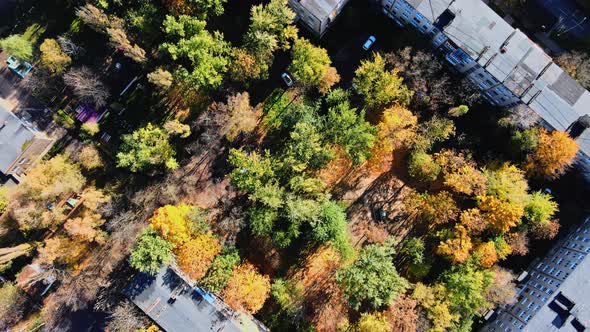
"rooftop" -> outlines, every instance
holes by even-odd
[[[336,9],[339,3],[339,0],[300,0],[299,3],[305,8],[313,15],[317,18],[331,17]]]
[[[29,142],[36,137],[39,133],[27,126],[18,118],[12,113],[4,109],[0,105],[0,172],[5,173],[9,167],[21,153]]]
[[[170,332],[182,332],[186,331],[199,332],[222,331],[226,332],[253,331],[265,331],[263,327],[258,325],[251,317],[234,313],[219,299],[212,294],[205,292],[198,287],[192,288],[175,272],[170,267],[164,266],[157,275],[153,276],[140,272],[127,287],[124,292],[133,302],[165,331]]]
[[[482,1],[476,0],[406,0],[411,5],[432,22],[436,22],[447,9],[455,16],[447,25],[439,21],[443,32],[458,46],[464,50],[500,82],[501,82],[540,116],[551,127],[558,130],[565,130],[582,115],[590,114],[590,93],[553,62],[551,57],[539,46],[519,30],[512,27]],[[586,130],[577,140],[581,150],[586,156],[590,156],[590,130]]]

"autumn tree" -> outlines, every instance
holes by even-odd
[[[506,234],[506,241],[508,245],[509,245],[511,249],[513,254],[523,256],[527,255],[529,251],[528,247],[529,243],[529,239],[526,233],[522,232],[515,232]]]
[[[457,218],[459,213],[459,210],[455,201],[450,193],[446,191],[442,191],[436,194],[420,193],[413,192],[409,194],[404,201],[404,208],[407,213],[414,214],[420,221],[428,223],[433,226],[446,224]]]
[[[409,175],[418,180],[426,183],[434,181],[438,178],[441,168],[435,161],[432,155],[420,150],[414,150],[410,155],[408,161],[408,171]]]
[[[434,155],[437,164],[441,167],[445,185],[457,193],[468,195],[480,195],[485,193],[487,179],[482,171],[477,168],[477,164],[471,159],[471,157],[463,153],[452,150],[444,150]]]
[[[174,248],[179,248],[185,243],[190,240],[191,235],[190,231],[191,227],[186,217],[191,210],[191,206],[181,204],[176,206],[170,205],[166,205],[156,210],[149,221],[151,228],[153,229],[168,242],[172,244]]]
[[[98,150],[94,145],[90,144],[91,145],[85,145],[80,151],[77,156],[77,159],[83,169],[90,171],[95,170],[104,166],[104,162]]]
[[[467,230],[470,234],[477,235],[481,234],[487,227],[487,222],[479,209],[475,208],[463,210],[460,215],[460,222]]]
[[[487,301],[496,305],[512,304],[516,303],[516,298],[517,292],[514,274],[508,270],[495,265],[491,270],[493,274],[493,282],[487,290],[485,294],[485,297]]]
[[[100,231],[99,227],[105,223],[100,214],[89,211],[85,211],[77,217],[67,220],[64,225],[64,229],[69,236],[77,241],[104,243],[106,234]]]
[[[240,256],[236,249],[230,249],[228,250],[224,250],[220,255],[216,256],[204,277],[200,281],[201,285],[210,292],[219,293],[226,287],[232,275],[234,268],[240,264]]]
[[[496,249],[496,244],[492,241],[482,243],[476,247],[474,251],[474,255],[479,259],[479,263],[482,267],[487,268],[491,268],[494,264],[498,262],[499,258]]]
[[[560,228],[560,223],[556,220],[552,220],[547,222],[537,223],[533,223],[530,233],[532,238],[537,239],[549,240],[555,238]]]
[[[27,39],[24,35],[11,35],[6,38],[0,40],[0,47],[4,51],[13,56],[21,60],[26,61],[31,61],[33,57],[33,46],[31,41]]]
[[[190,126],[182,123],[175,119],[174,120],[170,120],[164,123],[163,128],[169,135],[173,136],[177,136],[181,138],[185,138],[189,137],[191,133]]]
[[[135,245],[132,250],[130,258],[130,265],[134,268],[141,272],[145,272],[151,274],[156,274],[160,269],[163,264],[167,264],[171,258],[172,250],[172,245],[161,237],[152,229],[145,229],[140,235]]]
[[[147,75],[148,81],[158,88],[161,91],[165,91],[169,89],[172,85],[174,81],[172,74],[166,70],[161,68],[157,68],[157,69]]]
[[[473,246],[471,239],[468,235],[464,226],[459,225],[456,226],[454,231],[452,237],[440,243],[436,250],[436,254],[447,257],[451,262],[456,264],[463,263],[469,259],[471,250],[472,250]]]
[[[57,40],[53,39],[45,39],[40,46],[41,58],[41,64],[46,68],[52,73],[58,75],[63,73],[70,64],[72,60],[70,56],[63,52]]]
[[[478,196],[478,208],[482,211],[490,229],[499,233],[504,233],[519,224],[524,213],[524,206],[500,199],[494,196],[481,195],[483,196]]]
[[[229,74],[232,80],[239,82],[246,82],[262,77],[264,68],[259,64],[256,56],[250,53],[246,50],[241,48],[234,48],[232,52],[231,63],[229,70]]]
[[[8,205],[9,201],[8,200],[8,189],[4,187],[1,187],[0,190],[0,216],[6,212]]]
[[[166,51],[173,60],[183,62],[187,61],[191,64],[191,68],[181,67],[177,72],[177,76],[186,82],[198,88],[213,89],[220,86],[228,69],[230,45],[224,40],[222,33],[216,32],[212,33],[205,29],[206,22],[190,16],[185,15],[181,15],[177,17],[168,15],[165,19],[163,24],[166,35],[169,41],[161,45],[161,49]]]
[[[47,266],[62,266],[71,267],[79,262],[83,258],[90,248],[87,242],[83,242],[75,241],[64,236],[55,236],[44,241],[43,246],[38,248],[38,259],[41,264]]]
[[[404,107],[397,105],[388,108],[383,112],[381,120],[377,125],[377,135],[372,153],[373,158],[372,162],[380,163],[384,156],[392,153],[393,151],[409,145],[415,138],[417,127],[417,117],[410,111]]]
[[[428,286],[421,283],[417,283],[412,294],[412,298],[418,301],[422,307],[426,310],[428,318],[431,320],[434,331],[444,331],[449,329],[459,322],[460,318],[460,315],[452,310],[452,304],[447,297],[447,289],[442,283],[436,283],[432,286]]]
[[[416,309],[418,302],[407,295],[401,295],[395,302],[391,304],[384,314],[388,322],[391,327],[392,331],[407,332],[416,331],[418,318],[418,314]]]
[[[87,67],[83,66],[81,67],[73,68],[64,74],[63,77],[64,82],[82,102],[89,103],[93,103],[98,108],[105,106],[110,96],[110,93],[107,88],[99,78],[98,74],[96,74]]]
[[[393,263],[393,250],[389,243],[384,245],[370,245],[362,249],[360,255],[351,266],[341,269],[337,274],[336,279],[343,288],[346,297],[353,308],[358,309],[362,307],[368,307],[376,309],[389,304],[408,288],[408,282],[403,278],[399,276]]]
[[[42,161],[28,171],[27,177],[24,180],[11,194],[8,210],[13,218],[18,222],[20,228],[24,230],[48,227],[57,222],[61,222],[59,209],[55,208],[57,219],[43,217],[53,211],[46,210],[46,205],[50,203],[54,203],[67,194],[80,192],[86,181],[80,171],[79,167],[68,160],[66,156],[58,155],[48,160]]]
[[[221,245],[215,236],[211,232],[198,235],[194,238],[186,242],[181,246],[177,248],[175,252],[179,266],[192,280],[200,280],[206,273],[214,259],[221,250]]]
[[[4,282],[0,288],[0,330],[9,331],[11,327],[20,321],[24,317],[27,306],[27,297],[13,282]]]
[[[292,62],[288,69],[295,79],[304,85],[316,87],[324,94],[328,92],[333,84],[338,83],[339,77],[331,65],[331,61],[326,50],[320,47],[315,46],[307,40],[303,38],[299,38],[295,40],[292,49]]]
[[[260,111],[251,106],[249,92],[242,92],[227,96],[227,103],[213,103],[213,104],[208,111],[212,113],[213,120],[220,129],[219,131],[221,135],[226,137],[230,141],[237,139],[240,134],[245,134],[253,132],[258,124],[258,121],[261,115]]]
[[[418,131],[418,134],[415,138],[413,144],[414,149],[426,151],[431,149],[434,144],[443,142],[451,137],[455,134],[455,127],[454,122],[450,119],[444,118],[437,115],[434,115],[431,119],[421,124]]]
[[[175,158],[176,153],[171,144],[169,135],[164,129],[148,123],[145,127],[140,128],[131,133],[122,136],[122,143],[120,150],[117,154],[117,166],[127,168],[134,172],[149,170],[163,165],[168,169],[174,169],[179,166]]]
[[[223,300],[234,310],[242,310],[250,314],[256,313],[263,305],[270,294],[270,277],[259,274],[253,265],[249,263],[243,263],[234,270],[226,288],[223,290]]]
[[[539,133],[539,142],[536,149],[528,157],[525,168],[530,175],[540,177],[551,179],[557,178],[564,174],[573,163],[578,151],[579,147],[576,141],[570,137],[567,133],[560,131],[555,131],[549,132],[542,128]]]
[[[354,330],[357,332],[392,332],[393,330],[388,321],[386,317],[383,313],[364,313],[358,321]]]
[[[385,66],[385,62],[381,54],[375,53],[373,60],[363,60],[358,68],[355,72],[355,77],[353,80],[353,84],[358,92],[364,96],[365,102],[369,108],[374,109],[381,107],[388,106],[395,103],[404,106],[408,105],[413,94],[403,83],[403,79],[398,76],[398,71],[395,69],[391,71],[386,70]]]

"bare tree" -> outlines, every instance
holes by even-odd
[[[110,95],[110,94],[105,85],[97,78],[97,74],[93,72],[88,68],[83,66],[84,67],[74,68],[68,71],[63,77],[65,84],[73,90],[74,94],[84,102],[93,102],[98,107],[105,106]]]
[[[141,315],[136,308],[132,304],[127,301],[124,301],[117,305],[114,310],[110,316],[110,321],[108,324],[109,329],[115,332],[119,332],[135,331],[142,327],[144,322],[140,319]]]
[[[83,47],[79,46],[72,41],[65,33],[57,37],[58,42],[62,51],[72,57],[73,57],[85,54],[85,49]]]

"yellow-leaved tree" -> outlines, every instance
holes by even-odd
[[[167,205],[162,207],[157,210],[149,221],[151,227],[176,248],[180,247],[186,242],[190,240],[191,235],[189,222],[186,217],[189,212],[192,209],[190,205],[181,204],[176,206],[172,205]]]
[[[483,213],[489,228],[498,233],[505,233],[511,228],[519,224],[524,213],[524,207],[518,203],[502,200],[494,196],[483,195],[478,197],[478,206]]]
[[[268,276],[260,275],[252,264],[245,263],[234,269],[234,270],[226,288],[223,293],[224,300],[232,309],[245,311],[246,313],[253,314],[261,308],[268,297],[270,293],[270,280]]]
[[[461,225],[456,225],[453,237],[445,241],[440,243],[437,249],[436,248],[436,253],[447,258],[453,263],[462,263],[466,261],[470,256],[470,252],[473,246],[471,239],[468,235],[465,227]]]

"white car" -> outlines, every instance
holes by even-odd
[[[363,49],[365,50],[369,50],[375,42],[377,38],[371,35],[363,45]]]
[[[288,87],[289,87],[293,86],[294,82],[293,80],[288,73],[284,72],[281,75],[281,77],[283,81],[286,85]]]

